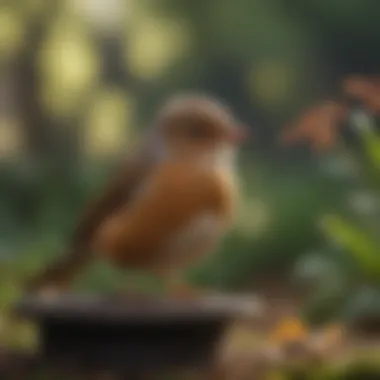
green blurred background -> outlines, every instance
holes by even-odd
[[[18,296],[21,281],[61,253],[86,202],[101,189],[111,169],[150,123],[156,109],[169,95],[188,90],[202,91],[220,97],[231,105],[242,120],[253,129],[254,140],[241,154],[239,167],[244,196],[239,222],[216,256],[189,273],[191,281],[210,284],[221,289],[253,290],[265,293],[268,287],[292,284],[288,296],[310,283],[314,291],[302,309],[314,321],[373,312],[380,305],[379,204],[379,181],[380,149],[376,129],[376,118],[361,104],[350,104],[349,115],[330,150],[315,153],[306,143],[285,147],[278,144],[278,135],[305,110],[326,99],[341,95],[341,80],[353,74],[377,74],[380,64],[380,51],[377,47],[380,30],[378,19],[380,2],[360,0],[175,0],[2,0],[0,9],[0,300],[2,307]],[[108,290],[124,276],[105,264],[95,264],[75,287],[94,291]]]

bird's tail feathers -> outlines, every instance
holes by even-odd
[[[53,288],[58,291],[64,291],[68,288],[75,278],[86,266],[92,258],[90,250],[77,248],[70,251],[57,260],[56,260],[49,265],[41,272],[34,276],[26,282],[24,289],[29,293],[33,293],[41,291],[47,288]]]

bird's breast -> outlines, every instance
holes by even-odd
[[[204,213],[194,217],[191,221],[180,230],[176,234],[169,238],[163,249],[161,256],[160,254],[162,264],[173,265],[184,263],[201,258],[201,256],[212,253],[215,246],[219,241],[226,230],[227,226],[224,218],[219,215],[210,213]]]
[[[186,166],[173,163],[159,168],[141,187],[132,201],[105,222],[98,234],[96,248],[121,265],[130,266],[154,266],[159,262],[164,265],[171,265],[176,266],[184,260],[190,260],[199,255],[204,255],[205,251],[212,251],[214,244],[218,242],[226,229],[231,225],[233,212],[235,208],[236,189],[234,177],[227,171],[212,170],[208,171],[199,170],[190,165]]]
[[[227,168],[220,170],[216,169],[210,175],[214,176],[218,179],[220,188],[224,189],[224,199],[221,203],[219,208],[212,210],[206,208],[198,213],[189,217],[185,223],[178,229],[169,234],[164,242],[158,255],[159,261],[153,260],[153,267],[157,262],[159,267],[173,268],[178,267],[185,267],[214,253],[218,245],[233,223],[236,206],[238,199],[238,182],[234,171]]]

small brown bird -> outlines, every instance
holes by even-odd
[[[213,251],[234,220],[235,208],[239,194],[235,172],[234,159],[237,146],[246,136],[244,130],[226,106],[211,98],[201,95],[181,95],[169,100],[159,112],[151,128],[136,151],[132,152],[100,198],[89,207],[78,227],[68,254],[34,279],[28,286],[35,291],[46,287],[63,290],[96,254],[105,257],[120,268],[143,269],[162,277],[172,289],[185,289],[186,285],[180,279],[181,271]]]

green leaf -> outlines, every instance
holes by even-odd
[[[322,229],[326,235],[336,243],[347,250],[347,251],[355,261],[365,276],[379,278],[380,274],[380,257],[378,245],[369,234],[350,222],[337,215],[328,215],[323,218],[322,223]]]
[[[380,137],[375,131],[371,129],[372,130],[367,130],[365,131],[361,134],[363,143],[364,143],[367,155],[371,162],[374,168],[379,169],[380,169]]]

